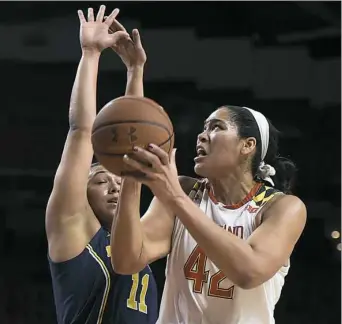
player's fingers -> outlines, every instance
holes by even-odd
[[[109,26],[111,26],[114,20],[118,14],[119,13],[119,9],[117,8],[115,9],[114,9],[110,15],[109,15],[105,21],[105,23]]]
[[[162,149],[158,146],[154,144],[149,144],[147,148],[149,152],[151,152],[156,156],[157,156],[163,165],[165,165],[169,164],[169,157],[167,153]]]
[[[153,169],[147,166],[142,163],[135,160],[134,158],[130,157],[126,154],[125,154],[123,158],[124,163],[125,163],[132,168],[137,171],[139,171],[140,172],[135,174],[142,174],[146,177],[150,179],[154,179],[156,177],[156,173],[153,170]],[[132,174],[132,172],[129,173]]]
[[[142,47],[140,35],[138,29],[133,29],[132,34],[134,44],[138,47]]]
[[[103,22],[105,10],[106,9],[105,5],[101,5],[98,12],[96,17],[96,21],[101,22]]]
[[[153,169],[158,172],[161,172],[163,163],[157,154],[152,154],[155,152],[151,152],[143,148],[139,147],[133,147],[132,157],[137,160],[146,162],[146,164],[152,166]]]
[[[108,18],[108,16],[104,16],[104,23],[106,23],[106,21]],[[110,26],[109,29],[110,34],[111,33],[116,32],[112,30]]]
[[[116,32],[116,29],[111,27],[113,26],[113,24],[109,27],[108,32],[111,34]],[[108,16],[104,16],[104,22],[105,24],[108,18]]]
[[[93,8],[88,8],[88,22],[90,22],[94,21],[94,15]]]
[[[126,30],[122,24],[121,23],[120,24],[118,20],[114,19],[114,20],[110,27],[109,28],[110,31],[112,32],[121,31],[125,31],[126,33]]]
[[[86,23],[86,18],[85,20],[84,14],[82,10],[79,10],[77,11],[79,19],[81,24]]]
[[[125,39],[129,39],[129,37],[130,37],[128,33],[124,31],[119,31],[117,32],[116,32],[110,35],[112,37],[112,41],[113,45],[112,46],[117,43],[121,40]]]

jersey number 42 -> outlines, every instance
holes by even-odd
[[[187,280],[193,280],[193,292],[202,294],[203,289],[203,285],[209,281],[208,296],[223,298],[228,299],[233,299],[234,291],[234,285],[228,288],[224,288],[220,287],[220,283],[227,278],[222,271],[219,271],[214,274],[210,276],[209,272],[206,268],[207,257],[202,249],[197,245],[192,252],[184,266],[184,274]]]

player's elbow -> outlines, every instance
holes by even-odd
[[[116,255],[112,253],[111,258],[111,263],[113,270],[116,274],[125,275],[131,275],[139,272],[146,266],[134,258],[134,260],[131,259],[133,258],[129,258],[128,255],[124,256],[122,256]]]
[[[116,274],[123,275],[131,275],[138,272],[140,271],[135,271],[130,267],[124,268],[126,267],[115,266],[112,262],[112,266],[113,270]]]
[[[273,276],[270,276],[268,272],[267,272],[263,269],[259,269],[256,267],[250,267],[244,271],[240,272],[238,276],[236,277],[235,284],[239,287],[245,290],[247,290],[255,288],[259,286],[271,278]]]
[[[131,275],[140,271],[142,269],[140,269],[132,264],[127,262],[115,262],[112,257],[111,262],[111,263],[113,270],[116,274],[125,275]]]
[[[253,289],[259,285],[258,281],[251,277],[252,276],[246,275],[245,276],[241,276],[235,280],[235,285],[245,290]]]
[[[242,263],[241,263],[236,267],[232,268],[231,266],[226,268],[226,276],[232,280],[236,286],[246,290],[252,289],[258,286],[264,282],[265,272],[263,268],[255,264],[255,262],[250,262],[246,260]]]

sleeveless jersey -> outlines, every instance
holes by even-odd
[[[269,280],[256,288],[245,290],[234,285],[215,265],[205,254],[181,222],[176,217],[172,239],[172,247],[167,261],[165,285],[161,303],[158,324],[269,324],[274,323],[273,310],[280,296],[285,277],[289,266],[283,267]],[[258,183],[242,203],[234,206],[226,206],[216,201],[209,191],[205,181],[198,181],[189,195],[205,214],[214,222],[245,241],[257,227],[256,220],[257,213],[276,195],[282,193],[272,188]]]
[[[74,258],[65,262],[56,263],[49,259],[58,324],[129,324],[133,323],[146,324],[155,324],[157,317],[157,287],[151,270],[148,266],[140,272],[133,275],[118,275],[113,272],[110,260],[110,233],[101,227],[83,252]]]

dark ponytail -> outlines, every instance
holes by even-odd
[[[294,163],[290,160],[279,156],[278,151],[279,132],[268,119],[269,127],[269,144],[266,156],[264,162],[274,167],[276,174],[272,178],[275,188],[287,194],[291,193],[295,183],[297,169]],[[235,106],[224,106],[229,110],[231,121],[237,126],[239,135],[242,138],[254,137],[256,140],[256,152],[252,161],[252,173],[256,180],[261,181],[263,180],[257,178],[257,173],[261,160],[261,141],[260,132],[256,121],[252,113],[246,108]]]
[[[281,156],[277,156],[273,161],[271,165],[275,168],[276,174],[271,178],[274,182],[274,187],[287,194],[291,194],[296,180],[297,169],[294,163],[290,160]],[[272,162],[267,162],[265,159],[265,163],[270,164]]]

